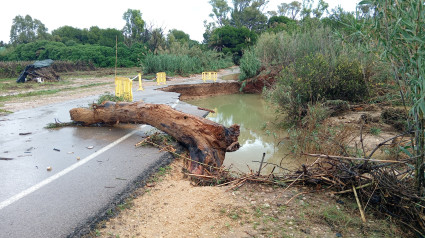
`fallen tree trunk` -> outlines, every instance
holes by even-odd
[[[199,174],[203,174],[205,169],[212,171],[222,165],[225,157],[226,152],[236,151],[239,147],[238,139],[239,133],[239,125],[234,124],[228,128],[204,118],[195,116],[178,111],[167,105],[159,104],[148,104],[141,102],[130,103],[122,102],[118,103],[110,102],[105,102],[101,105],[94,105],[93,109],[81,108],[75,108],[70,110],[71,120],[88,125],[99,123],[113,124],[118,123],[133,123],[148,124],[170,135],[187,146],[192,160],[190,164],[190,169],[192,173]]]

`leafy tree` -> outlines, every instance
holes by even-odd
[[[279,15],[284,16],[286,16],[292,19],[295,19],[300,12],[301,10],[301,3],[297,1],[293,1],[290,3],[281,3],[278,7],[278,11]]]
[[[190,40],[190,36],[183,31],[175,29],[171,29],[173,30],[169,30],[169,32],[167,36],[167,39],[168,43],[171,43],[175,41],[182,43],[191,41]]]
[[[273,32],[286,31],[290,33],[292,33],[296,28],[297,30],[297,21],[292,19],[285,16],[274,16],[269,19],[268,24],[267,24],[269,29],[266,31]]]
[[[87,41],[87,33],[82,30],[78,28],[75,28],[71,26],[62,26],[57,29],[52,31],[52,36],[64,43],[70,40],[72,40],[78,43],[83,43]]]
[[[312,14],[317,18],[321,18],[326,11],[327,13],[327,8],[329,7],[328,3],[327,3],[323,0],[319,0],[317,7],[313,9],[313,6],[314,0],[303,0],[301,13],[302,19],[311,18],[311,14]]]
[[[229,24],[229,16],[228,16],[232,9],[229,5],[228,6],[227,0],[210,0],[209,2],[210,4],[213,8],[213,13],[210,14],[210,17],[214,18],[214,16],[215,16],[218,26],[221,27]]]
[[[142,14],[141,14],[140,10],[129,9],[123,14],[123,18],[126,22],[126,23],[123,29],[123,33],[125,37],[125,41],[128,46],[130,46],[135,43],[137,42],[141,42],[141,36],[144,31],[145,22],[142,18]]]
[[[227,0],[210,0],[210,3],[213,8],[213,13],[210,14],[210,17],[216,21],[211,23],[203,22],[206,29],[204,36],[205,41],[207,41],[213,29],[217,27],[227,26],[230,25],[238,28],[245,27],[258,33],[266,29],[267,17],[263,12],[265,7],[268,2],[267,0],[232,0],[233,7],[229,7]]]
[[[163,29],[161,28],[157,28],[153,30],[152,30],[148,44],[151,51],[156,54],[160,50],[164,49],[166,41],[164,36]]]
[[[98,27],[97,26],[93,26],[89,28],[87,34],[87,43],[90,44],[99,44],[99,41],[101,33],[102,30]]]
[[[279,24],[287,24],[296,23],[296,21],[285,16],[274,16],[270,18],[268,22],[268,26],[271,27],[274,25]]]
[[[115,47],[116,41],[117,39],[118,43],[120,42],[124,42],[124,37],[121,31],[118,30],[113,28],[109,28],[105,29],[102,29],[100,32],[99,40],[98,44],[102,46]]]
[[[233,0],[233,9],[231,15],[231,25],[237,27],[245,27],[256,32],[260,32],[265,29],[267,21],[267,16],[263,12],[264,8],[268,1],[264,0]]]
[[[12,26],[10,32],[10,43],[14,45],[32,42],[38,40],[47,39],[49,35],[47,34],[48,29],[45,26],[40,20],[36,19],[32,19],[32,17],[28,15],[24,17],[17,15],[13,20]]]
[[[220,28],[215,29],[212,33],[209,44],[210,47],[222,52],[225,54],[232,54],[234,63],[238,64],[241,57],[243,53],[243,50],[249,46],[254,44],[258,36],[252,31],[246,28],[238,28],[230,26],[225,26]]]
[[[329,6],[330,5],[323,0],[319,0],[317,7],[314,9],[313,10],[313,15],[317,18],[321,18],[325,12],[327,13],[328,11],[327,10]]]

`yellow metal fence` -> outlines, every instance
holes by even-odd
[[[122,77],[115,77],[115,96],[119,97],[123,97],[125,100],[129,101],[133,101],[132,84],[132,80],[128,78]]]
[[[157,78],[157,85],[161,85],[162,84],[166,85],[166,73],[164,72],[159,72],[156,74]]]
[[[217,79],[217,72],[202,72],[202,79],[205,83],[208,80],[213,80],[215,83]]]

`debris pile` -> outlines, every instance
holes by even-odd
[[[35,81],[39,83],[41,83],[45,81],[59,81],[60,79],[59,75],[57,75],[55,71],[51,66],[53,62],[53,60],[49,59],[41,61],[37,61],[32,64],[26,66],[23,72],[21,73],[16,82],[19,83],[24,83],[28,81]]]

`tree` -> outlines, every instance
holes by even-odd
[[[301,10],[301,3],[297,1],[294,1],[290,3],[281,3],[278,7],[278,11],[279,15],[288,17],[294,20],[300,12]]]
[[[173,30],[169,30],[169,32],[167,36],[167,40],[170,44],[174,41],[176,41],[182,43],[189,42],[190,40],[190,36],[183,31],[175,29],[171,29]]]
[[[82,30],[78,28],[75,28],[71,26],[62,26],[57,29],[52,31],[52,36],[64,43],[68,41],[72,40],[78,43],[83,43],[87,41],[87,33],[86,33]]]
[[[100,28],[96,26],[93,26],[89,28],[87,34],[87,43],[90,44],[99,44],[100,34],[101,36],[101,30]]]
[[[297,28],[297,21],[292,19],[285,16],[272,16],[268,21],[268,29],[267,31],[275,32],[284,31],[291,33]]]
[[[325,12],[328,13],[327,8],[328,10],[329,4],[327,3],[323,0],[319,0],[317,7],[314,9],[313,10],[313,15],[317,18],[321,18]]]
[[[215,22],[210,23],[204,22],[204,26],[206,27],[206,34],[204,34],[204,39],[207,41],[213,29],[217,27],[227,26],[230,25],[238,28],[245,27],[258,33],[266,29],[267,17],[263,12],[265,7],[268,2],[267,0],[232,0],[233,4],[233,9],[228,5],[227,0],[210,0],[209,4],[210,3],[213,8],[213,13],[209,14],[211,18],[215,19]],[[230,18],[228,17],[230,12]]]
[[[233,0],[233,9],[231,15],[231,25],[238,27],[245,27],[258,33],[264,30],[267,22],[267,16],[263,12],[264,8],[268,2],[267,0]]]
[[[210,14],[210,17],[214,18],[214,16],[216,17],[216,21],[219,27],[221,27],[229,24],[229,12],[230,14],[232,8],[228,5],[227,0],[210,0],[209,2],[210,4],[213,8],[213,13]]]
[[[150,38],[148,42],[149,47],[152,52],[156,54],[158,51],[164,49],[166,41],[164,36],[163,29],[161,28],[157,28],[151,31]]]
[[[118,43],[124,41],[124,37],[121,31],[118,30],[113,28],[109,28],[105,29],[101,29],[100,32],[99,40],[98,44],[102,46],[115,47],[116,43],[116,40],[118,40]]]
[[[212,33],[209,44],[210,47],[222,52],[226,54],[233,54],[233,60],[235,64],[239,64],[239,61],[243,54],[243,50],[249,46],[254,44],[256,42],[257,36],[254,32],[246,28],[238,28],[230,26],[226,26],[219,28],[215,29]]]
[[[17,15],[13,20],[12,26],[10,32],[10,43],[13,45],[22,44],[32,42],[37,40],[48,39],[48,30],[45,26],[40,20],[36,19],[32,19],[32,17],[28,15],[24,17]]]
[[[126,44],[129,46],[137,42],[141,42],[142,37],[142,33],[144,32],[145,21],[142,19],[142,15],[140,11],[140,10],[129,9],[123,14],[123,18],[126,22],[126,23],[122,31],[124,35]]]

